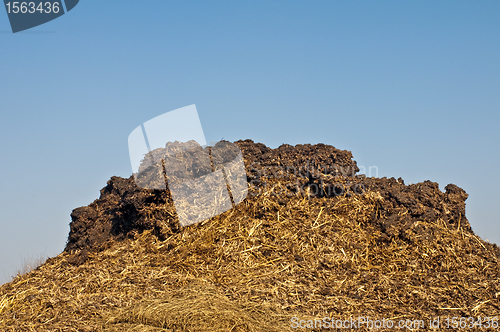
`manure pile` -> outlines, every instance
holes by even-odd
[[[362,317],[375,323],[373,331],[391,331],[402,321],[414,330],[432,330],[428,323],[439,318],[440,330],[453,326],[452,317],[457,317],[464,330],[499,330],[493,327],[500,312],[500,248],[475,236],[465,215],[466,191],[450,183],[442,193],[437,184],[430,181],[405,186],[403,179],[371,178],[356,174],[360,171],[350,152],[326,145],[283,145],[275,150],[249,140],[235,142],[242,151],[249,185],[248,196],[234,208],[210,219],[187,227],[181,227],[169,191],[138,188],[133,178],[112,177],[101,191],[100,197],[88,206],[75,209],[71,214],[70,232],[65,251],[28,274],[18,276],[0,287],[0,331],[246,331],[334,331],[336,322],[350,322],[348,327],[361,331],[369,330],[369,323],[360,323]]]

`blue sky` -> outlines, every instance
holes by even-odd
[[[500,1],[438,1],[154,1],[140,2],[82,0],[71,12],[49,23],[12,35],[6,12],[0,9],[0,110],[2,127],[0,131],[0,281],[7,281],[24,258],[58,254],[63,250],[69,229],[71,211],[98,198],[100,190],[112,175],[128,177],[131,173],[127,142],[129,133],[140,124],[163,113],[195,103],[208,141],[250,139],[275,147],[281,144],[324,143],[352,151],[360,166],[378,166],[379,176],[402,177],[407,183],[431,180],[439,183],[442,190],[447,183],[454,183],[468,191],[467,215],[475,231],[492,242],[500,243],[500,225],[497,211],[499,176],[500,64]]]

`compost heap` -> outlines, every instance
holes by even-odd
[[[475,236],[465,215],[466,191],[450,183],[442,193],[437,183],[429,181],[405,186],[403,179],[371,178],[356,174],[360,171],[350,153],[324,144],[291,146],[284,144],[275,150],[249,140],[235,142],[242,152],[249,187],[247,197],[235,207],[219,215],[187,227],[181,228],[169,190],[140,189],[132,178],[112,177],[101,191],[100,198],[89,205],[75,209],[71,214],[70,232],[65,251],[29,273],[17,277],[0,287],[0,331],[296,331],[306,326],[312,331],[330,330],[327,325],[311,326],[315,319],[330,321],[359,319],[406,321],[422,320],[421,330],[429,330],[429,320],[451,317],[496,317],[500,310],[500,248]],[[194,154],[186,161],[194,165],[198,157]],[[358,325],[358,330],[368,330],[368,325]],[[466,330],[486,329],[477,325]]]

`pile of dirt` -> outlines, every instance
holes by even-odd
[[[280,205],[287,205],[288,201],[296,197],[307,197],[313,199],[324,197],[330,198],[333,202],[343,197],[360,196],[368,192],[378,192],[383,199],[379,202],[370,222],[381,231],[381,240],[390,242],[392,238],[397,237],[406,241],[412,241],[405,234],[406,230],[420,220],[437,224],[438,220],[471,233],[471,227],[465,215],[465,201],[468,196],[464,190],[453,184],[446,185],[444,193],[440,191],[438,184],[430,181],[406,186],[402,179],[368,178],[363,175],[355,175],[359,170],[349,151],[340,150],[324,144],[291,146],[283,145],[276,149],[272,149],[261,143],[246,140],[235,142],[243,153],[249,186],[249,197],[255,197],[267,191]],[[133,236],[146,230],[150,230],[162,241],[179,232],[180,228],[172,198],[168,190],[153,190],[143,189],[137,186],[133,176],[127,179],[112,177],[101,191],[101,197],[88,206],[75,209],[71,215],[70,233],[65,251],[69,252],[79,250],[79,258],[74,261],[78,264],[91,251],[101,250],[114,241]],[[198,161],[207,155],[201,147],[186,158],[191,168],[200,168],[200,164],[205,166],[198,176],[204,175],[211,171],[209,159],[204,163]],[[186,167],[177,166],[175,172],[177,176],[175,180],[169,177],[169,183],[189,178],[190,172],[185,171]],[[155,173],[161,173],[161,165],[156,165],[150,169]],[[156,182],[164,182],[163,178]]]
[[[209,330],[254,331],[293,331],[308,326],[312,331],[331,330],[331,321],[356,321],[358,330],[368,330],[369,326],[361,324],[359,319],[425,324],[413,329],[429,330],[429,323],[440,316],[442,325],[450,317],[474,317],[474,324],[469,330],[486,329],[485,317],[497,317],[500,310],[500,251],[498,247],[479,238],[473,232],[465,215],[466,191],[452,184],[447,185],[443,193],[433,181],[405,185],[402,179],[370,178],[356,174],[360,171],[350,153],[327,145],[283,145],[275,150],[247,140],[234,142],[242,150],[249,187],[245,200],[226,212],[191,226],[181,228],[169,190],[140,189],[132,178],[113,177],[101,191],[100,197],[88,206],[75,209],[71,215],[70,233],[65,251],[39,268],[0,287],[0,329],[7,331],[205,331]],[[482,329],[476,322],[482,316]],[[190,158],[201,160],[194,154]]]

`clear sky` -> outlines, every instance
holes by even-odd
[[[0,9],[0,283],[9,279],[25,258],[59,254],[65,246],[72,209],[88,204],[99,197],[99,191],[113,175],[128,177],[131,173],[127,142],[129,133],[142,123],[161,114],[187,105],[196,104],[207,141],[251,139],[275,148],[281,144],[324,143],[352,151],[360,166],[378,166],[379,176],[402,177],[407,183],[431,180],[439,183],[442,190],[447,183],[454,183],[468,191],[467,215],[474,230],[482,237],[500,244],[500,227],[498,211],[500,116],[500,2],[496,1],[232,1],[154,1],[82,0],[71,12],[55,20],[24,32],[12,34],[5,9]]]

